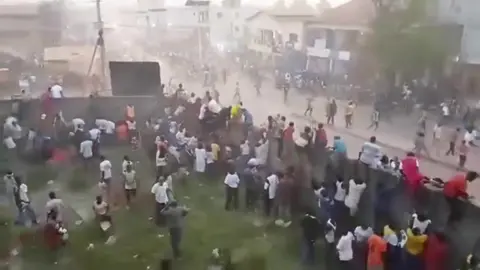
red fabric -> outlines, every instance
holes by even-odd
[[[294,128],[290,127],[287,127],[284,131],[283,136],[285,140],[289,140],[293,141],[293,138]]]
[[[320,143],[321,142],[326,145],[328,144],[328,141],[326,132],[322,127],[321,129],[317,129],[316,133],[317,137],[317,139]]]
[[[445,270],[446,261],[448,249],[447,245],[443,242],[438,239],[435,235],[429,236],[426,244],[426,248],[424,253],[425,259],[425,270]]]
[[[63,243],[61,236],[56,228],[55,224],[48,222],[44,227],[44,239],[47,246],[49,248],[53,250],[60,248]]]
[[[117,134],[117,138],[120,140],[118,141],[128,141],[128,129],[126,124],[122,124],[116,127]]]
[[[418,160],[414,157],[407,156],[406,158],[405,158],[401,161],[403,174],[404,174],[408,189],[411,194],[415,194],[418,190],[421,185],[421,182],[424,176],[421,173],[418,167]]]
[[[461,174],[458,174],[453,177],[447,182],[444,184],[444,188],[443,191],[445,196],[450,198],[467,197],[468,197],[468,194],[466,190],[467,188],[467,181],[465,175]]]
[[[159,152],[162,148],[167,151],[168,149],[168,143],[165,141],[161,142],[160,141],[157,145],[157,149]]]
[[[57,163],[60,163],[68,160],[70,156],[70,154],[68,150],[60,149],[61,148],[56,148],[53,150],[53,154],[50,160]]]

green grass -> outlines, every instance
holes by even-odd
[[[189,270],[194,269],[206,269],[210,262],[211,253],[214,248],[231,250],[233,260],[237,265],[239,269],[295,269],[298,264],[298,247],[296,229],[290,229],[278,228],[268,221],[261,218],[259,214],[255,215],[242,212],[226,212],[223,208],[223,185],[219,183],[200,184],[191,178],[186,187],[176,186],[177,199],[191,209],[186,219],[186,225],[182,244],[183,250],[183,258],[175,262],[175,269]],[[96,269],[114,269],[118,270],[147,269],[147,265],[157,270],[160,259],[170,257],[170,251],[168,234],[165,229],[156,227],[148,218],[153,214],[153,202],[149,194],[141,194],[135,206],[128,210],[120,210],[114,213],[114,219],[115,233],[118,238],[117,243],[112,246],[106,246],[102,244],[105,240],[95,222],[89,223],[75,229],[70,229],[71,236],[68,247],[64,250],[59,264],[47,269],[91,270]],[[39,245],[38,241],[31,241],[24,250],[23,254],[30,261],[45,262],[45,258],[49,257]],[[266,225],[260,226],[255,226],[254,221],[259,219]],[[91,242],[95,245],[94,250],[85,250]],[[266,268],[260,266],[265,262]]]
[[[58,171],[49,164],[40,164],[38,165],[31,165],[27,167],[26,173],[25,178],[26,176],[26,182],[29,188],[29,191],[32,192],[43,189],[47,185],[48,181],[56,179],[58,175]]]

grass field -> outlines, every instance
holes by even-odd
[[[210,263],[212,250],[216,248],[231,250],[233,262],[238,266],[234,269],[297,269],[299,260],[298,228],[280,228],[274,225],[272,221],[262,218],[260,213],[250,214],[242,211],[234,212],[226,212],[223,207],[223,184],[219,182],[198,181],[190,178],[185,186],[177,184],[175,188],[175,195],[178,201],[191,209],[186,221],[182,245],[183,258],[174,262],[174,269],[179,270],[206,269]],[[29,237],[22,252],[24,260],[39,270],[47,269],[52,270],[58,269],[79,270],[104,269],[129,270],[136,269],[157,269],[161,258],[170,258],[170,249],[167,229],[156,227],[149,219],[153,213],[153,199],[145,187],[131,210],[121,209],[114,212],[113,217],[117,242],[110,246],[104,245],[105,239],[95,222],[87,223],[69,230],[70,236],[69,243],[56,260],[42,248],[42,237]],[[86,250],[90,243],[94,244],[94,249]],[[58,261],[58,264],[52,265],[52,261]],[[150,186],[151,182],[145,184]]]

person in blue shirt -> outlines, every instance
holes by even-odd
[[[333,149],[335,153],[338,153],[346,155],[347,153],[347,148],[345,143],[341,137],[339,136],[334,136]]]
[[[245,135],[248,135],[248,132],[252,129],[253,125],[253,118],[252,114],[247,110],[248,109],[242,108],[242,113],[244,118],[245,130],[244,129]]]
[[[341,137],[337,135],[338,136],[334,136],[333,147],[333,159],[337,174],[337,175],[342,176],[344,175],[345,171],[344,171],[347,161],[347,147],[344,141]]]

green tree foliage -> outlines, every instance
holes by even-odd
[[[413,0],[405,9],[394,9],[387,7],[382,7],[378,8],[376,20],[372,23],[372,34],[367,43],[371,54],[375,59],[378,66],[381,70],[387,70],[398,71],[404,73],[422,73],[425,69],[436,70],[441,70],[446,58],[448,54],[448,49],[442,27],[434,25],[429,19],[426,12],[426,0]]]

